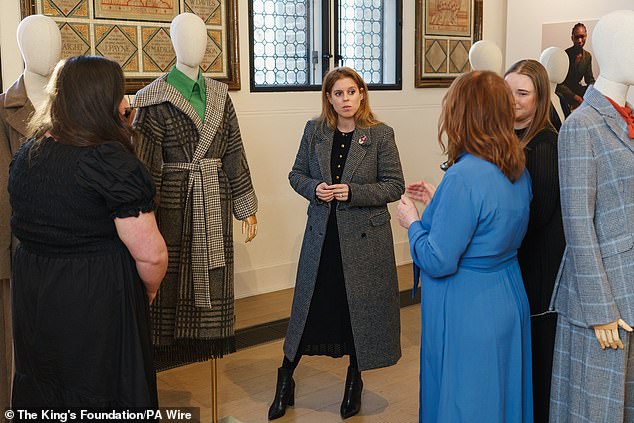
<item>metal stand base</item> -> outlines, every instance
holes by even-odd
[[[212,423],[243,423],[232,416],[228,416],[218,419],[218,394],[217,359],[213,358],[210,362],[211,366],[211,393]]]

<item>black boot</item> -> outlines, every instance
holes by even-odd
[[[361,396],[363,387],[363,383],[361,377],[361,372],[356,368],[352,367],[348,367],[346,382],[343,400],[341,404],[340,413],[342,418],[345,419],[355,415],[360,411],[361,403]]]
[[[281,367],[278,370],[277,383],[275,397],[268,411],[268,419],[273,420],[282,417],[285,413],[287,405],[294,405],[294,393],[295,383],[292,377],[294,370]]]

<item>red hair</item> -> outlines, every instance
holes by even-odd
[[[438,125],[438,138],[443,151],[447,153],[449,164],[453,164],[461,153],[469,153],[495,164],[506,177],[513,182],[520,177],[525,167],[525,155],[517,137],[514,132],[514,101],[509,87],[501,77],[491,71],[474,71],[462,75],[455,80],[447,91],[442,103],[442,110]],[[447,139],[447,146],[443,141],[443,134]]]

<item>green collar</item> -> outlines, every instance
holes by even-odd
[[[206,90],[205,81],[201,70],[199,69],[197,81],[190,79],[190,78],[174,66],[173,66],[167,77],[166,81],[180,92],[186,100],[190,103],[201,119],[204,122],[206,103]]]

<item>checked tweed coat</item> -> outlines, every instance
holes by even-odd
[[[601,349],[591,326],[622,320],[634,326],[634,140],[629,139],[625,121],[601,93],[591,85],[585,94],[583,104],[563,123],[558,142],[561,203],[565,235],[567,244],[553,298],[555,310],[559,313],[551,388],[550,423],[592,422],[601,423],[634,422],[634,351],[631,334],[618,330],[625,346],[624,350]]]
[[[139,108],[133,125],[140,133],[137,149],[140,158],[150,170],[156,184],[159,197],[157,213],[158,225],[167,245],[169,256],[168,270],[151,309],[156,368],[160,370],[195,361],[202,361],[235,351],[234,324],[233,226],[232,215],[239,221],[257,213],[257,202],[241,138],[237,118],[225,84],[206,78],[206,107],[204,123],[186,99],[173,87],[166,82],[166,74],[138,92],[134,104]]]
[[[350,185],[351,202],[333,203],[322,202],[315,197],[316,186],[322,182],[333,183],[331,179],[330,160],[334,131],[318,121],[309,121],[306,126],[289,180],[293,189],[309,201],[307,221],[299,261],[291,316],[284,346],[284,353],[291,361],[295,357],[301,340],[315,286],[323,242],[331,206],[336,203],[338,228],[346,289],[355,348],[360,371],[394,365],[401,356],[400,332],[399,295],[388,203],[398,200],[404,191],[403,175],[392,128],[384,124],[355,130],[340,183]]]

